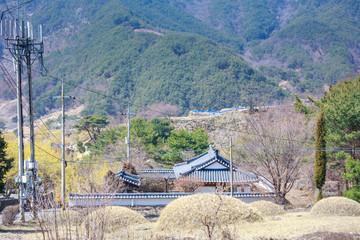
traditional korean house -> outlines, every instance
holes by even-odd
[[[187,196],[193,194],[194,192],[173,192],[167,193],[167,186],[170,181],[176,181],[182,178],[187,178],[193,181],[200,182],[200,186],[194,191],[197,192],[215,192],[217,188],[221,187],[223,192],[229,191],[230,179],[230,161],[222,156],[210,146],[208,151],[185,162],[176,165],[171,169],[155,169],[137,170],[138,175],[128,173],[122,170],[114,175],[121,179],[126,185],[126,193],[84,194],[78,194],[70,193],[69,198],[70,206],[89,206],[89,204],[96,206],[101,206],[106,199],[110,205],[131,206],[164,206],[178,197]],[[234,197],[248,203],[261,200],[273,201],[275,194],[265,179],[253,173],[244,171],[234,166],[233,169]],[[137,190],[144,178],[149,178],[155,181],[160,180],[160,183],[165,184],[164,191],[130,193],[136,188]]]
[[[183,163],[177,164],[173,167],[174,173],[176,178],[187,177],[197,181],[201,182],[201,186],[197,190],[197,192],[214,192],[217,188],[222,187],[224,191],[229,191],[230,179],[230,161],[217,153],[219,152],[210,146],[208,151],[200,155],[190,159]],[[246,172],[233,166],[233,181],[234,191],[241,192],[251,192],[256,191],[255,188],[263,185],[261,178],[253,173]],[[264,188],[263,191],[267,191]]]
[[[230,161],[219,154],[217,150],[214,150],[211,145],[208,151],[204,153],[179,164],[175,164],[172,170],[170,169],[157,169],[137,170],[141,178],[163,178],[167,186],[169,180],[170,181],[186,177],[199,182],[201,186],[195,191],[200,192],[215,192],[217,188],[221,187],[223,191],[229,191],[230,181]],[[247,172],[240,169],[233,165],[233,181],[234,191],[247,193],[254,192],[269,192],[272,190],[268,185],[264,179],[253,173]]]

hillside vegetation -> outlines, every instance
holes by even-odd
[[[162,102],[178,106],[182,113],[192,109],[216,110],[226,107],[245,104],[249,94],[261,96],[258,102],[272,102],[283,98],[288,94],[278,87],[276,82],[270,80],[249,65],[233,50],[224,47],[221,43],[232,43],[230,39],[216,30],[206,25],[185,12],[180,12],[173,7],[157,1],[148,2],[108,0],[100,4],[87,1],[55,1],[39,3],[33,17],[35,23],[46,22],[46,32],[51,35],[66,29],[66,43],[59,50],[54,47],[45,60],[45,64],[49,71],[50,75],[65,79],[67,93],[80,97],[80,101],[88,106],[84,114],[106,114],[114,115],[125,108],[129,102],[137,107]],[[55,102],[51,100],[53,95],[60,95],[60,82],[52,77],[45,77],[35,82],[36,109],[42,114],[56,106]],[[102,95],[77,89],[77,85],[112,96],[108,99]],[[149,11],[156,8],[161,15]]]
[[[300,92],[313,92],[325,84],[333,84],[344,77],[359,70],[360,51],[357,42],[360,32],[359,16],[360,2],[356,0],[343,1],[325,0],[310,1],[306,0],[300,1],[281,0],[277,1],[263,0],[250,1],[246,0],[229,1],[223,0],[213,1],[209,0],[201,1],[194,1],[182,0],[185,6],[185,10],[217,29],[231,36],[236,36],[243,41],[249,58],[254,65],[262,66],[263,72],[269,77],[290,82]],[[207,9],[198,8],[199,4]]]
[[[43,24],[46,36],[45,45],[46,54],[45,64],[51,76],[65,79],[67,93],[78,97],[79,101],[88,106],[83,114],[109,114],[114,115],[125,108],[128,102],[136,108],[162,102],[178,106],[182,114],[191,109],[212,110],[239,105],[270,103],[283,100],[289,93],[278,86],[297,92],[322,94],[322,86],[334,83],[359,70],[360,60],[360,51],[357,41],[360,34],[359,19],[360,3],[355,0],[344,1],[324,0],[311,1],[269,0],[239,0],[233,1],[215,0],[141,0],[67,1],[56,0],[52,1],[36,1],[28,5],[26,9],[34,25]],[[58,105],[52,100],[52,96],[60,94],[60,81],[48,76],[34,82],[37,111],[41,114],[46,114]],[[4,99],[9,99],[12,95],[9,89],[2,90]],[[90,92],[95,89],[102,94]],[[260,72],[255,69],[250,65],[256,66]],[[111,95],[109,99],[102,95]]]

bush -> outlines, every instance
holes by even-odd
[[[136,224],[146,223],[147,221],[141,214],[137,212],[125,207],[115,206],[106,206],[106,207],[98,209],[92,212],[86,217],[85,223],[85,228],[91,231],[95,228],[99,228],[100,225],[104,230],[106,232],[110,232]]]
[[[330,197],[325,199],[324,199],[316,203],[311,210],[311,214],[317,216],[360,216],[360,204],[357,202],[353,200],[343,197]]]
[[[360,185],[355,185],[354,187],[346,191],[344,191],[344,196],[350,199],[354,200],[358,202],[360,202]]]
[[[142,178],[141,181],[140,191],[143,192],[165,192],[165,182],[164,178]]]
[[[285,210],[280,206],[272,202],[261,200],[262,201],[258,201],[250,203],[249,205],[255,209],[261,216],[273,216],[285,214]]]
[[[175,200],[166,206],[163,210],[157,222],[156,228],[161,231],[171,232],[190,231],[201,229],[206,233],[208,237],[214,236],[214,232],[221,226],[228,224],[235,224],[243,221],[248,222],[253,222],[262,220],[261,216],[252,209],[246,204],[234,198],[222,195],[208,194],[197,194],[193,195],[182,197]]]
[[[7,206],[2,212],[2,221],[3,225],[12,225],[14,223],[16,216],[19,212],[19,205],[14,205],[10,206]]]

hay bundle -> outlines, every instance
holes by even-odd
[[[96,229],[101,228],[105,232],[110,232],[114,231],[118,229],[126,228],[129,226],[136,224],[146,223],[147,221],[141,214],[137,212],[125,207],[115,206],[106,206],[106,207],[98,209],[88,214],[84,223],[84,227],[87,229]]]
[[[236,223],[243,221],[249,222],[253,222],[262,220],[259,214],[256,212],[246,204],[236,199],[231,197],[212,194],[196,194],[193,195],[182,197],[175,200],[166,206],[163,210],[157,222],[157,229],[161,231],[183,231],[181,230],[190,231],[196,229],[202,229],[210,227],[220,226],[225,224]]]
[[[261,216],[273,216],[285,214],[285,210],[280,206],[272,202],[261,200],[262,201],[258,201],[250,203],[249,205],[255,209]]]
[[[343,197],[330,197],[317,202],[312,208],[310,213],[315,216],[360,216],[360,204],[357,202],[353,200]]]

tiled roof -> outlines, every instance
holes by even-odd
[[[140,170],[137,170],[138,173],[172,173],[175,171],[172,169],[144,169]]]
[[[141,178],[145,177],[152,178],[159,178],[174,179],[176,178],[173,169],[147,169],[143,170],[137,170],[137,171]]]
[[[200,170],[198,171],[194,171],[187,175],[191,178],[196,179],[202,182],[217,183],[223,183],[230,182],[230,171],[228,170]],[[257,176],[254,174],[241,171],[233,171],[233,182],[236,183],[242,183],[255,182],[259,180]]]
[[[120,172],[116,173],[115,172],[115,176],[120,178],[124,180],[124,181],[135,185],[140,186],[141,182],[138,175],[130,174],[123,171],[123,169],[121,169]]]
[[[106,193],[86,194],[82,194],[70,193],[69,195],[69,199],[128,199],[126,198],[135,199],[141,199],[166,198],[174,198],[191,195],[195,194],[197,193]],[[234,197],[241,198],[252,198],[269,197],[273,197],[277,196],[273,193],[242,193],[237,192],[233,193]],[[225,193],[221,193],[221,195],[225,195],[229,196],[230,194],[231,193],[223,192]]]
[[[196,171],[206,167],[216,162],[217,162],[223,165],[228,168],[230,167],[230,161],[223,157],[219,155],[218,154],[216,150],[215,152],[211,146],[210,146],[209,150],[206,152],[200,155],[190,159],[185,162],[179,164],[175,164],[173,169],[177,178],[178,178],[182,175],[186,175],[191,173],[192,171]]]
[[[195,179],[198,179],[203,182],[210,182],[214,183],[223,182],[230,182],[230,161],[220,155],[210,146],[208,151],[200,155],[186,161],[182,163],[174,165],[174,171],[177,179],[183,176],[188,176]],[[233,166],[233,181],[238,183],[242,183],[259,181],[258,176],[252,173],[247,172],[238,170]]]

